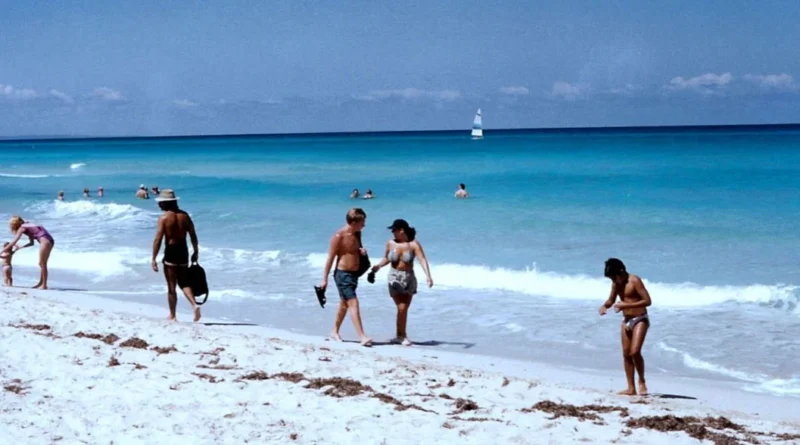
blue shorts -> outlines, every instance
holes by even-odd
[[[340,296],[341,300],[349,300],[357,297],[356,292],[358,281],[358,277],[356,272],[352,272],[340,270],[335,270],[334,275],[334,280]]]

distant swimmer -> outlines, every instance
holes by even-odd
[[[5,286],[9,287],[13,286],[12,269],[12,258],[15,251],[12,247],[12,251],[4,251],[0,253],[0,257],[3,261],[3,272],[4,282]],[[11,244],[8,242],[4,243],[4,248],[9,246]]]
[[[351,200],[352,199],[355,199],[359,197],[360,195],[359,189],[355,188],[350,195]]]
[[[340,298],[340,303],[337,311],[331,338],[337,341],[342,341],[339,332],[348,310],[356,332],[359,337],[361,346],[371,346],[372,340],[363,331],[358,298],[356,292],[359,277],[369,268],[367,253],[361,242],[362,231],[366,223],[366,214],[361,208],[351,208],[346,215],[346,224],[334,233],[330,240],[327,259],[324,267],[323,278],[318,288],[323,294],[328,287],[328,277],[335,261],[334,279]]]
[[[613,305],[615,312],[623,311],[623,321],[621,325],[621,339],[625,373],[627,380],[627,389],[619,393],[625,395],[636,395],[637,391],[634,385],[634,368],[639,374],[639,395],[646,395],[648,391],[645,379],[645,365],[641,350],[650,324],[646,307],[651,306],[651,298],[640,277],[627,272],[622,260],[611,258],[606,261],[604,275],[612,281],[610,295],[599,311],[601,316],[606,314],[607,309]],[[618,296],[622,302],[614,304]]]
[[[90,193],[88,188],[84,188],[83,191],[83,197],[86,198],[90,198]]]
[[[47,289],[48,271],[47,264],[54,245],[54,239],[46,229],[40,225],[31,223],[27,223],[19,216],[13,216],[9,222],[10,231],[15,234],[14,238],[3,248],[3,252],[10,252],[35,245],[33,241],[38,241],[40,245],[39,255],[40,275],[39,283],[32,288],[37,289]],[[23,235],[28,236],[29,242],[22,246],[15,246]]]
[[[144,184],[141,184],[138,189],[136,193],[136,197],[140,199],[149,199],[148,191],[147,190]]]
[[[152,257],[151,266],[154,272],[158,272],[157,256],[161,248],[162,240],[166,242],[162,260],[167,287],[169,310],[169,321],[176,321],[176,311],[177,303],[176,286],[180,287],[193,309],[195,323],[201,318],[201,312],[193,294],[188,272],[190,264],[198,261],[199,250],[197,237],[192,219],[185,211],[179,209],[177,202],[179,199],[171,189],[165,189],[155,198],[159,207],[164,213],[158,220],[156,233],[152,248]],[[193,253],[190,258],[186,238],[187,233],[192,243]]]
[[[396,337],[391,341],[406,346],[411,346],[412,342],[408,337],[406,329],[409,308],[413,297],[417,292],[418,283],[414,271],[414,258],[418,259],[427,278],[427,287],[433,287],[433,283],[428,262],[421,244],[416,239],[416,229],[409,226],[408,222],[402,219],[397,219],[388,228],[392,233],[392,238],[386,244],[384,258],[376,265],[372,267],[370,279],[374,279],[374,274],[386,265],[391,264],[391,269],[388,275],[388,288],[389,294],[397,306]]]
[[[61,201],[64,201],[65,197],[64,191],[62,190],[60,191],[59,191],[57,195],[57,199]]]
[[[156,196],[160,193],[159,188],[157,185],[153,185],[151,189],[154,196]]]
[[[462,184],[459,184],[459,188],[455,193],[455,197],[460,199],[464,199],[469,197],[469,193],[466,191],[466,187],[464,183],[460,183]]]
[[[373,199],[374,197],[373,193],[371,189],[367,189],[366,193],[364,194],[363,199]]]
[[[97,196],[99,197],[103,197],[104,195],[104,189],[102,186],[98,188],[97,192]]]

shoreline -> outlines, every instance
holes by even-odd
[[[25,443],[50,443],[55,440],[98,442],[126,438],[130,444],[156,436],[191,443],[241,443],[246,440],[312,443],[348,443],[365,440],[370,443],[425,443],[428,436],[447,442],[578,443],[590,438],[605,443],[698,443],[683,432],[659,432],[664,420],[640,420],[654,416],[674,416],[686,422],[685,416],[723,416],[753,432],[800,435],[800,421],[794,411],[795,400],[725,390],[725,385],[684,379],[648,381],[651,391],[695,398],[625,397],[612,394],[624,384],[623,374],[587,373],[542,364],[424,348],[377,345],[368,349],[349,342],[341,343],[276,329],[208,318],[195,325],[179,302],[179,324],[165,321],[166,307],[113,300],[71,291],[33,291],[13,288],[3,290],[0,330],[4,360],[0,373],[5,392],[3,435]],[[717,434],[744,439],[746,435],[706,423],[704,429],[712,439]],[[764,443],[791,443],[776,436],[756,435]]]

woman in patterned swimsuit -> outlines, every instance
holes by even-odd
[[[38,241],[40,245],[39,260],[39,264],[41,269],[39,282],[33,289],[47,289],[47,283],[48,273],[47,264],[49,257],[54,245],[54,239],[44,227],[33,223],[27,223],[19,216],[13,216],[9,222],[10,231],[16,235],[2,251],[10,252],[35,245],[33,241]],[[28,243],[22,246],[16,247],[17,243],[23,235],[27,235],[29,239]]]

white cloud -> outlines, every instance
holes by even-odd
[[[672,78],[666,89],[677,91],[682,90],[690,90],[705,94],[711,94],[728,86],[734,79],[730,72],[721,74],[709,73],[686,79],[680,76]]]
[[[550,92],[551,96],[568,100],[575,100],[584,95],[588,90],[588,85],[582,84],[574,84],[563,81],[554,82]]]
[[[172,104],[179,108],[190,108],[197,107],[198,103],[185,99],[181,99],[183,100],[174,100]]]
[[[52,89],[49,91],[49,95],[56,98],[61,100],[62,101],[67,104],[72,104],[74,103],[74,99],[68,95],[55,89]]]
[[[29,89],[17,89],[10,85],[6,85],[0,84],[0,96],[6,97],[10,99],[27,100],[32,99],[37,97],[38,95],[35,90]]]
[[[91,97],[107,101],[122,101],[126,100],[124,96],[118,91],[107,87],[96,87],[90,95]]]
[[[523,86],[507,86],[500,88],[500,91],[505,94],[512,95],[529,95],[529,89]]]
[[[380,90],[372,91],[369,95],[363,96],[355,96],[355,98],[362,100],[374,100],[394,98],[399,98],[407,100],[428,99],[440,101],[452,101],[461,98],[461,92],[454,90],[447,90],[431,91],[414,88],[407,88],[396,90]]]
[[[750,74],[744,75],[744,79],[753,83],[763,88],[768,89],[793,90],[797,90],[799,86],[795,84],[792,76],[786,73],[779,74],[758,75]]]

